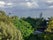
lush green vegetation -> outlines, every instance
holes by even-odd
[[[40,16],[40,18],[33,18],[29,17],[25,18],[24,16],[24,18],[20,18],[16,16],[10,16],[6,14],[5,13],[4,11],[0,11],[0,40],[53,40],[53,17],[52,17],[47,20]],[[41,13],[41,15],[42,15],[42,14]]]
[[[11,21],[11,18],[10,20],[9,16],[6,15],[5,12],[1,11],[0,14],[0,40],[22,40],[21,32],[15,27]]]
[[[18,29],[20,30],[22,34],[24,39],[26,39],[29,37],[27,36],[31,36],[29,35],[33,33],[33,29],[31,25],[29,25],[31,24],[21,19],[18,19],[18,17],[14,16],[11,18],[13,19],[13,23],[17,28]]]

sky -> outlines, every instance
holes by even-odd
[[[43,12],[43,17],[48,17],[53,16],[53,0],[0,0],[0,10],[3,10],[7,12],[8,14],[9,12],[20,17],[24,16],[28,17],[27,16],[35,17],[39,16],[40,13]]]

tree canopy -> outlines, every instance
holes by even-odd
[[[10,20],[9,18],[8,20],[8,17],[4,12],[0,11],[1,15],[0,13],[0,40],[22,40],[21,33],[13,24]],[[4,14],[5,14],[5,15],[4,16]]]
[[[17,19],[19,18],[14,16],[13,21],[14,24],[17,28],[18,29],[20,30],[23,36],[23,38],[28,38],[26,37],[31,36],[29,35],[33,33],[33,29],[31,25],[27,22],[21,19]]]

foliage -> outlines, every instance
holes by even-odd
[[[52,17],[50,18],[49,19],[49,23],[48,21],[47,29],[44,31],[46,32],[45,36],[45,40],[53,40],[53,17]]]
[[[42,14],[40,14],[40,18],[33,18],[29,17],[25,18],[19,18],[16,16],[10,16],[6,15],[4,11],[0,11],[0,40],[24,40],[22,39],[27,40],[53,40],[53,17],[52,17],[47,20],[46,21],[43,17],[42,19]],[[40,31],[42,33],[35,34],[34,35],[34,31]],[[47,25],[47,23],[48,23],[48,24]],[[22,35],[21,36],[21,34],[22,34]]]
[[[42,34],[35,34],[37,35],[32,34],[30,35],[28,40],[44,40],[44,33],[40,33]]]
[[[53,18],[52,16],[49,20],[47,27],[48,28],[44,31],[50,32],[53,32]]]
[[[33,29],[31,25],[27,22],[21,19],[19,19],[19,18],[14,16],[13,21],[14,25],[21,31],[24,39],[26,38],[27,40],[28,36],[30,36],[31,33],[33,33]]]
[[[22,40],[21,33],[13,24],[10,20],[10,18],[2,11],[0,11],[0,40]]]
[[[43,18],[33,18],[29,17],[27,18],[22,18],[23,20],[31,24],[34,29],[35,30],[39,30],[40,32],[40,30],[44,31],[46,26],[47,26],[46,20]]]

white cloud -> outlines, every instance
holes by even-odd
[[[47,1],[48,3],[52,3],[53,1]]]
[[[25,5],[29,7],[33,6],[31,5],[33,4],[29,2],[28,1]]]
[[[21,9],[22,7],[25,8],[40,8],[44,9],[45,7],[45,9],[50,7],[53,8],[53,7],[50,6],[53,6],[53,0],[6,0],[8,1],[4,0],[2,1],[0,1],[0,7],[6,7],[4,6],[9,7],[16,7],[16,5],[18,9],[20,5]]]
[[[53,8],[53,0],[45,0],[46,5],[48,5],[48,8]],[[46,7],[46,6],[45,5],[45,7]]]
[[[53,6],[49,6],[49,8],[53,8]]]
[[[47,3],[53,3],[53,0],[46,0]]]
[[[4,7],[4,6],[6,3],[2,1],[0,1],[0,7]]]
[[[5,2],[4,1],[0,1],[1,6],[2,5],[5,5]]]
[[[24,1],[28,1],[30,0],[26,0]]]
[[[35,2],[26,2],[25,3],[21,3],[19,4],[25,7],[32,8],[38,8],[40,6]]]
[[[8,6],[14,5],[11,3],[7,3]]]
[[[49,2],[53,2],[53,0],[46,0]]]
[[[3,1],[0,1],[0,7],[7,7],[8,5],[8,7],[12,6],[12,3],[7,3]]]

